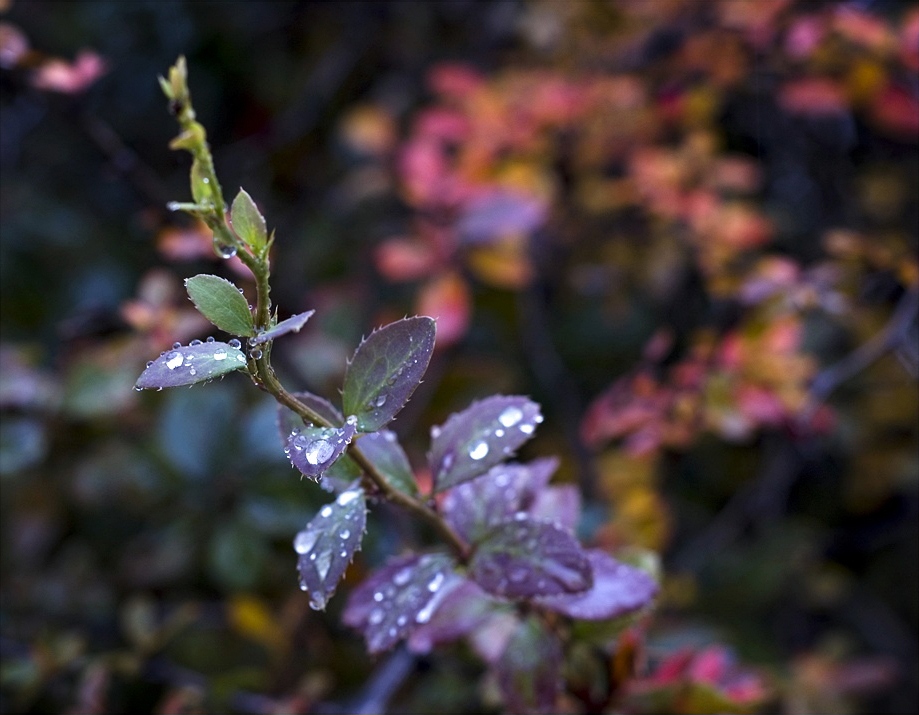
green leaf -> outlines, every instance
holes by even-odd
[[[135,389],[160,389],[167,387],[187,386],[211,380],[233,371],[246,369],[246,357],[240,350],[227,343],[193,341],[187,346],[180,346],[164,353],[158,358],[150,363],[135,383]]]
[[[231,212],[231,223],[234,231],[238,237],[258,254],[267,246],[267,232],[265,219],[259,211],[255,203],[247,192],[241,188],[233,202]]]
[[[360,449],[388,483],[401,492],[417,496],[418,490],[410,464],[404,451],[398,442],[395,433],[388,430],[364,435],[359,442]]]
[[[233,283],[214,275],[200,274],[185,280],[185,285],[190,298],[200,313],[218,328],[230,334],[241,336],[251,336],[255,334],[252,316],[246,300]]]
[[[376,331],[360,344],[348,366],[343,385],[343,406],[345,414],[357,416],[357,429],[362,432],[374,432],[387,424],[404,405],[420,382],[430,360],[434,348],[435,328],[434,320],[428,317],[414,317],[395,322]]]

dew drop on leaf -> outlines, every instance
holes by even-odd
[[[202,341],[198,339],[195,339],[191,341],[190,340],[189,345],[190,347],[194,347],[198,346],[202,344]]]
[[[313,465],[318,465],[323,463],[329,459],[335,452],[334,446],[326,440],[319,439],[312,442],[307,449],[305,457],[308,462]]]
[[[503,410],[498,417],[499,422],[505,427],[511,427],[517,424],[523,417],[523,412],[517,407],[512,405]]]
[[[332,510],[331,506],[327,505],[320,510],[319,514],[324,518],[328,518],[332,514]]]
[[[238,339],[234,338],[227,342],[232,347],[236,349],[238,349],[241,347],[241,343]]]
[[[314,547],[319,537],[320,531],[304,530],[298,533],[294,540],[294,549],[299,554],[306,554]]]
[[[349,538],[350,536],[350,531],[346,529],[341,531],[339,535],[341,539],[345,540]]]
[[[169,353],[166,357],[166,365],[171,371],[183,365],[184,359],[181,353],[177,351]]]
[[[475,442],[470,448],[469,453],[470,458],[477,460],[483,459],[489,453],[489,445],[484,441]]]
[[[219,361],[225,360],[227,356],[227,351],[219,349],[214,352],[213,356],[214,360]]]

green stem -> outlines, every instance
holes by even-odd
[[[221,244],[235,247],[239,258],[253,274],[256,284],[256,301],[255,324],[258,329],[268,329],[271,317],[270,288],[270,266],[267,249],[256,254],[235,236],[227,222],[222,191],[218,181],[204,129],[196,120],[184,76],[184,61],[180,60],[181,83],[167,92],[178,108],[177,118],[185,136],[190,138],[179,146],[189,150],[197,161],[202,175],[206,177],[214,201],[197,207],[193,212],[201,216]],[[467,563],[472,550],[440,515],[437,511],[422,500],[393,487],[359,448],[353,443],[347,447],[348,454],[361,468],[366,478],[389,501],[399,505],[429,523],[453,549],[461,563]],[[263,346],[262,355],[249,361],[249,371],[253,379],[281,404],[292,410],[307,422],[326,427],[336,427],[284,389],[270,363],[270,341]]]

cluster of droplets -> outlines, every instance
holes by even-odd
[[[300,569],[300,588],[304,591],[310,590],[303,572],[303,558],[315,572],[320,582],[324,582],[329,574],[334,558],[348,559],[350,553],[347,547],[347,541],[361,529],[357,527],[353,530],[347,526],[337,528],[337,543],[334,539],[319,541],[322,536],[329,536],[333,533],[323,522],[332,517],[334,510],[332,505],[325,505],[319,512],[317,517],[308,527],[297,534],[293,542],[294,549],[301,558]],[[324,609],[332,589],[318,588],[310,592],[310,606],[316,610]],[[344,492],[337,497],[336,502],[337,507],[345,507],[361,496],[361,491],[353,489]],[[344,521],[352,522],[353,514],[345,512],[341,517]]]
[[[367,617],[367,623],[372,626],[381,626],[386,620],[389,626],[373,640],[386,638],[391,642],[406,635],[413,626],[427,623],[444,599],[453,589],[444,587],[447,580],[444,570],[438,570],[429,577],[426,582],[418,580],[430,561],[431,556],[424,556],[418,563],[404,566],[395,573],[389,582],[376,589],[372,596],[374,604]]]
[[[497,420],[498,426],[491,430],[481,438],[473,441],[469,445],[467,453],[469,458],[476,461],[481,460],[488,456],[494,445],[489,442],[490,437],[500,439],[506,436],[509,429],[516,429],[526,435],[531,435],[535,430],[535,426],[543,421],[542,415],[537,413],[530,422],[525,420],[525,415],[522,409],[514,405],[510,405],[499,414]],[[455,462],[455,454],[449,450],[444,456],[442,462],[442,469],[449,470]],[[437,439],[442,433],[442,428],[438,426],[433,426],[430,432],[432,439]],[[504,446],[501,451],[505,455],[510,455],[512,451],[510,446]]]

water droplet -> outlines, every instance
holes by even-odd
[[[133,391],[141,392],[144,388],[135,385],[133,389],[135,390]]]
[[[351,425],[356,425],[358,421],[358,418],[354,415],[349,415],[346,420],[346,424]]]
[[[320,531],[304,530],[298,533],[294,540],[294,549],[299,554],[306,554],[314,547],[319,537]]]
[[[180,202],[175,201],[171,201],[166,204],[167,210],[172,211],[177,211],[181,210],[181,206]]]
[[[257,360],[261,358],[263,354],[262,350],[256,347],[249,351],[249,355],[251,359]]]
[[[301,581],[300,584],[300,590],[303,591],[307,591],[308,588],[306,583],[304,582],[306,581]]]
[[[240,362],[245,362],[245,357],[241,354],[237,354],[236,357],[237,361]]]
[[[332,514],[332,510],[331,506],[327,505],[320,510],[319,514],[324,518],[328,518]]]
[[[257,344],[257,337],[248,337],[247,343],[249,346],[253,346]]]
[[[433,426],[430,430],[430,434],[432,439],[439,437],[442,431],[441,427],[437,426]]]
[[[216,341],[215,340],[213,336],[208,336],[206,339],[207,344],[208,343],[212,343]]]
[[[174,342],[172,346],[173,349],[176,350],[182,347],[181,343],[179,342]]]
[[[509,475],[505,472],[499,472],[495,478],[495,482],[496,486],[503,488],[509,484],[510,479]]]
[[[203,176],[201,180],[203,184],[209,184],[209,178]]]
[[[505,435],[505,431],[503,429],[499,428],[495,430],[495,436],[499,438],[504,436]]]
[[[407,617],[404,615],[400,615],[397,619],[397,624],[400,628],[401,627],[405,626],[407,622]]]
[[[395,574],[393,578],[393,582],[398,586],[403,586],[408,583],[411,577],[412,569],[405,567]]]
[[[469,450],[469,455],[471,459],[478,460],[482,459],[489,453],[489,445],[484,441],[479,441],[471,446]]]
[[[517,424],[523,417],[523,412],[517,407],[512,405],[504,409],[500,414],[498,418],[499,422],[505,427],[511,427]]]
[[[337,503],[341,506],[345,506],[360,496],[361,492],[358,490],[350,490],[342,493],[337,499]]]
[[[519,430],[525,434],[532,434],[535,429],[534,425],[529,423],[524,424],[520,425]]]
[[[233,257],[237,254],[237,249],[235,246],[227,244],[215,244],[214,248],[217,255],[224,259],[229,259]]]
[[[327,551],[323,551],[315,563],[315,567],[320,580],[325,580],[330,570],[332,554]]]
[[[448,452],[444,457],[442,461],[442,468],[445,470],[449,470],[452,466],[454,462],[454,456],[453,452]]]
[[[173,370],[179,367],[183,364],[184,360],[183,356],[180,352],[174,351],[166,355],[166,365],[168,369]]]
[[[340,538],[343,540],[347,540],[350,536],[351,534],[349,530],[345,529],[339,533]]]
[[[219,349],[214,352],[213,357],[214,361],[220,361],[225,360],[227,356],[227,352],[223,349]]]
[[[534,418],[534,422],[538,424],[542,423],[544,419],[542,415],[541,414],[537,414]]]
[[[378,608],[374,608],[370,613],[368,618],[368,622],[373,625],[377,625],[383,620],[384,614],[383,610]]]
[[[347,558],[348,555],[346,551],[342,550],[340,553],[340,557],[343,558]]]
[[[518,521],[522,521],[527,519],[529,515],[525,512],[523,511],[519,511],[514,514],[514,520]]]
[[[428,584],[427,588],[432,593],[436,592],[440,587],[443,582],[444,578],[443,573],[437,573]]]
[[[191,341],[190,341],[189,345],[190,347],[194,347],[198,346],[202,344],[202,341],[199,339],[195,339]]]
[[[197,373],[196,369],[194,367],[190,367],[189,369],[189,373],[191,376],[195,376]]]
[[[382,407],[386,403],[387,397],[385,394],[380,394],[374,402],[374,407]]]
[[[384,597],[383,593],[379,591],[378,591],[374,593],[373,597],[374,601],[379,602],[383,601]]]
[[[234,338],[228,342],[229,346],[235,349],[239,349],[241,347],[241,343],[238,339]]]
[[[154,363],[153,361],[149,361],[146,363],[146,367],[151,367]]]

